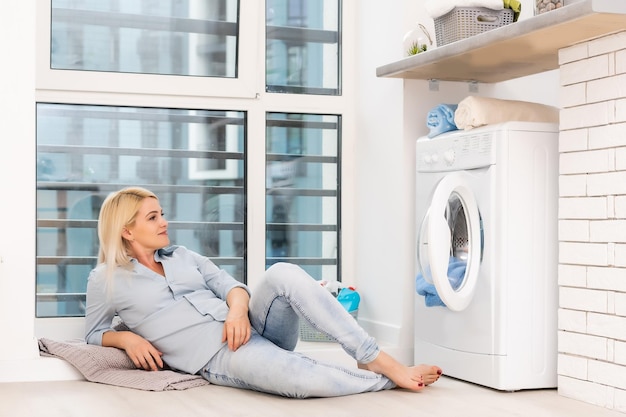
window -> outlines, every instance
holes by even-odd
[[[96,0],[52,0],[50,60],[51,68],[81,70],[176,75],[236,77],[238,0],[215,0],[193,1],[164,0],[156,2],[133,0],[116,1]]]
[[[165,0],[160,2],[103,0],[43,0],[38,4],[37,135],[37,291],[36,315],[43,324],[54,318],[81,317],[84,313],[86,277],[97,261],[97,217],[104,198],[111,192],[130,185],[140,185],[157,192],[170,225],[171,243],[183,245],[206,255],[241,281],[251,283],[268,265],[284,260],[303,266],[315,279],[341,279],[341,146],[347,107],[342,94],[341,73],[342,5],[339,0],[268,0],[264,11],[257,0]],[[82,333],[64,333],[64,337],[82,337]]]
[[[340,147],[339,133],[341,125],[339,116],[302,114],[268,113],[266,139],[267,146],[266,191],[266,243],[267,265],[283,260],[298,264],[318,280],[338,278],[339,242],[339,175],[338,151]]]
[[[104,94],[163,94],[174,96],[255,98],[257,76],[253,71],[258,65],[256,53],[242,53],[258,49],[259,25],[257,21],[260,3],[256,0],[164,0],[160,1],[130,0],[39,0],[37,6],[39,32],[37,43],[37,85],[39,90],[98,92]],[[163,78],[176,77],[176,81],[164,82]]]
[[[245,146],[245,116],[244,112],[53,104],[40,102],[37,107],[37,317],[83,316],[87,275],[96,263],[98,253],[97,220],[100,207],[105,197],[111,192],[127,186],[138,185],[148,188],[158,195],[169,225],[170,241],[207,255],[242,282],[245,276],[245,173],[243,157]]]
[[[266,0],[266,66],[266,88],[267,92],[341,95],[340,80],[340,46],[340,7],[339,0]]]

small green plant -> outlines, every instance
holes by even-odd
[[[424,52],[428,49],[426,44],[421,44],[421,45],[416,42],[413,42],[410,46],[407,52],[409,56],[415,55],[419,53]]]

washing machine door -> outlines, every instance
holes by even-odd
[[[482,229],[480,215],[476,199],[469,185],[468,174],[461,172],[454,172],[443,177],[434,189],[430,206],[423,220],[420,230],[417,248],[417,264],[425,280],[434,285],[440,298],[450,310],[459,311],[465,310],[472,300],[476,289],[482,255]]]

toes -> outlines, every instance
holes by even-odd
[[[425,371],[423,375],[423,377],[425,385],[429,385],[437,381],[442,373],[442,369],[436,366],[426,366],[425,364]]]
[[[424,381],[425,385],[429,385],[437,381],[440,378],[437,376],[432,376],[424,379]]]

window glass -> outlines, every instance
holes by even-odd
[[[340,75],[340,0],[266,0],[266,88],[267,92],[334,95],[341,95]]]
[[[237,78],[237,57],[239,2],[235,0],[166,0],[154,1],[132,0],[52,0],[50,60],[52,69],[79,70],[132,73],[221,77]]]
[[[99,209],[104,199],[109,193],[127,186],[142,186],[156,192],[169,224],[171,244],[183,245],[207,256],[243,283],[245,275],[245,183],[244,160],[246,116],[244,112],[53,104],[39,103],[37,107],[37,317],[83,316],[87,275],[97,262],[98,241],[96,228]]]
[[[339,212],[339,174],[340,170],[338,152],[340,148],[341,117],[334,115],[267,113],[266,156],[266,260],[267,266],[283,260],[300,265],[316,279],[332,280],[339,279],[339,241],[340,237]]]

